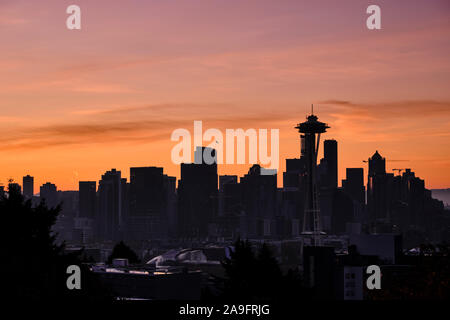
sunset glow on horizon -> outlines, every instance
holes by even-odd
[[[59,190],[76,190],[80,180],[98,181],[105,171],[115,168],[128,178],[130,166],[163,166],[165,174],[180,178],[180,167],[171,162],[171,149],[177,143],[170,140],[171,134],[177,127],[192,130],[194,120],[202,120],[204,128],[280,129],[280,166],[277,185],[282,186],[282,173],[285,169],[285,159],[299,156],[299,134],[294,127],[305,119],[313,102],[319,120],[331,126],[321,138],[338,140],[339,182],[345,178],[345,168],[363,167],[367,176],[366,160],[377,150],[387,161],[388,172],[395,168],[409,168],[425,181],[427,188],[450,188],[450,1],[375,1],[382,9],[382,30],[370,31],[365,26],[367,1],[282,1],[221,1],[217,0],[201,1],[109,1],[103,0],[43,1],[1,0],[0,5],[0,131],[3,141],[0,147],[0,185],[7,185],[10,178],[22,184],[22,176],[29,174],[35,177],[35,193],[39,192],[39,186],[48,181],[56,184]],[[68,30],[65,25],[67,6],[75,3],[82,9],[82,30]],[[219,174],[245,175],[251,165],[219,165]]]

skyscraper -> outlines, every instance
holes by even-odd
[[[95,181],[79,181],[78,204],[79,204],[78,213],[74,220],[74,234],[72,240],[77,241],[81,243],[88,243],[93,240],[95,227],[94,223],[96,215],[97,204],[96,183]]]
[[[166,212],[167,230],[169,238],[177,238],[178,236],[177,231],[178,233],[177,227],[178,223],[177,206],[176,180],[176,177],[175,177],[164,175],[164,188],[166,195]]]
[[[181,177],[178,188],[179,202],[178,208],[180,233],[181,236],[187,238],[204,238],[208,236],[208,225],[218,213],[217,202],[218,178],[216,162],[210,164],[204,163],[202,155],[206,152],[215,157],[215,150],[207,147],[197,147],[195,154],[195,163],[185,163],[181,164]]]
[[[116,169],[112,169],[104,174],[99,182],[98,193],[98,213],[95,224],[97,229],[97,236],[99,240],[104,240],[117,241],[120,237],[122,225],[122,202],[123,198],[122,187],[121,171],[117,171]]]
[[[243,236],[251,238],[262,238],[272,236],[275,232],[275,224],[274,222],[276,210],[277,182],[277,178],[276,174],[272,175],[261,174],[261,170],[265,170],[258,165],[253,165],[245,176],[241,178],[243,209],[245,213],[245,230],[243,230]]]
[[[338,149],[336,140],[324,140],[324,159],[326,162],[326,180],[324,185],[330,188],[337,188],[338,184]]]
[[[85,218],[94,219],[96,210],[96,181],[79,181],[79,217]]]
[[[369,168],[367,186],[367,204],[369,216],[372,222],[387,222],[389,219],[389,213],[391,206],[391,199],[393,195],[393,174],[386,174],[386,159],[384,158],[376,151],[372,157],[368,159]]]
[[[334,194],[336,191],[338,183],[337,182],[338,161],[337,140],[324,140],[324,158],[322,158],[318,167],[318,171],[319,198],[322,229],[324,231],[331,231],[332,227],[333,213],[333,204]]]
[[[290,159],[286,159],[286,172],[283,173],[282,207],[283,216],[287,219],[286,231],[286,235],[297,237],[301,231],[301,223],[303,216],[305,202],[306,182],[306,160],[304,152],[302,152],[300,158]],[[302,138],[302,146],[304,146],[304,138]]]
[[[167,213],[168,203],[168,177],[163,174],[163,168],[155,167],[132,167],[130,170],[130,185],[129,196],[130,210],[128,218],[128,235],[134,240],[138,240],[159,239],[167,237],[167,221],[168,217]]]
[[[40,187],[40,198],[45,200],[46,204],[50,208],[56,207],[58,204],[58,194],[56,185],[49,182],[47,182]]]
[[[34,177],[28,175],[23,177],[23,194],[26,199],[30,199],[33,197],[34,193]]]
[[[386,159],[381,156],[377,150],[376,151],[372,157],[368,159],[369,167],[369,173],[368,171],[369,178],[374,176],[378,174],[378,175],[385,174],[386,172]]]
[[[364,172],[363,168],[346,168],[346,179],[342,181],[342,185],[344,192],[351,196],[353,200],[357,201],[361,204],[365,204],[365,195],[364,176]]]

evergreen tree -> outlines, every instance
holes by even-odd
[[[111,254],[108,259],[108,263],[111,264],[114,258],[115,259],[120,258],[124,259],[128,259],[129,263],[140,263],[140,260],[135,252],[128,246],[122,241],[119,242],[119,243],[115,245]]]
[[[0,235],[4,250],[4,257],[2,267],[6,276],[2,284],[4,292],[12,299],[51,300],[70,298],[87,299],[101,299],[110,297],[109,293],[103,288],[94,275],[83,265],[78,257],[80,253],[64,254],[64,243],[56,244],[56,235],[51,231],[61,209],[60,206],[49,209],[43,200],[37,207],[32,207],[30,199],[25,201],[19,190],[11,189],[7,195],[0,196],[0,213],[3,228]],[[67,276],[66,271],[69,265],[78,265],[81,269],[81,290],[69,290],[66,285]]]
[[[293,270],[289,270],[284,276],[277,261],[266,244],[263,245],[256,255],[253,251],[249,242],[245,241],[237,240],[231,253],[230,258],[225,259],[222,263],[225,270],[225,278],[216,280],[218,288],[223,288],[223,298],[227,300],[285,300],[308,299],[310,293],[302,285],[301,277],[297,271]]]

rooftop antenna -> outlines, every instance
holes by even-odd
[[[313,108],[313,104],[311,104],[311,114],[314,115]]]

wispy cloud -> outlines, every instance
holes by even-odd
[[[154,104],[135,106],[121,106],[105,108],[88,109],[76,110],[69,113],[76,115],[118,115],[136,113],[144,112],[148,111],[151,112],[164,113],[170,110],[177,110],[181,111],[190,110],[191,113],[202,112],[213,109],[233,107],[233,104],[221,103],[196,104],[192,103],[164,103],[160,104]]]
[[[45,126],[23,127],[14,131],[13,133],[3,132],[4,141],[0,147],[0,151],[6,151],[10,150],[23,151],[41,149],[52,147],[76,145],[103,144],[131,144],[144,144],[164,139],[170,140],[171,132],[178,128],[192,129],[194,120],[203,120],[205,126],[204,130],[211,127],[220,128],[244,128],[255,127],[281,120],[286,119],[288,115],[277,115],[269,113],[235,115],[231,114],[195,116],[190,116],[173,114],[157,120],[149,116],[132,121],[112,119],[104,121],[102,117],[105,113],[120,114],[145,110],[149,108],[164,109],[168,107],[179,108],[184,105],[163,104],[151,106],[115,108],[92,113],[81,113],[89,116],[88,122],[82,122],[75,124],[52,124]]]
[[[374,119],[380,119],[387,120],[395,118],[396,119],[400,118],[403,119],[414,117],[445,117],[450,116],[450,101],[420,100],[410,100],[394,101],[382,103],[362,103],[332,99],[330,100],[319,101],[319,104],[322,104],[332,106],[336,110],[346,115],[365,116]]]
[[[362,103],[343,100],[328,99],[317,103],[326,106],[327,114],[331,117],[335,128],[344,135],[352,139],[358,139],[364,141],[398,141],[409,139],[414,136],[423,135],[445,137],[448,130],[448,124],[450,120],[450,101],[420,100],[411,100],[395,101],[380,103]]]

